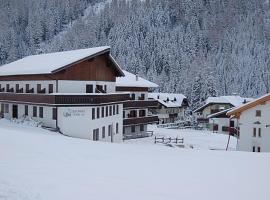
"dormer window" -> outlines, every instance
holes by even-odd
[[[261,117],[261,110],[256,110],[256,117]]]

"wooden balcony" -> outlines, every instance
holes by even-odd
[[[63,94],[59,95],[34,94],[27,94],[5,93],[0,93],[0,101],[13,102],[21,103],[38,104],[59,105],[63,106],[72,105],[95,105],[103,103],[111,103],[124,101],[129,100],[129,94],[121,94],[99,95],[94,94],[84,95],[75,95],[77,94],[67,95]]]
[[[158,101],[154,100],[137,100],[139,101],[133,100],[129,100],[131,101],[124,102],[123,107],[124,105],[124,109],[131,108],[154,108],[158,106]]]
[[[123,125],[126,126],[140,124],[146,124],[157,123],[158,121],[158,117],[156,116],[145,116],[145,117],[129,118],[123,120]]]

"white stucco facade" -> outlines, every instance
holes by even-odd
[[[258,105],[254,107],[248,109],[242,112],[239,119],[240,135],[239,141],[237,149],[241,151],[253,151],[270,152],[270,101],[266,101],[264,105]],[[256,110],[261,111],[261,116],[256,116]],[[254,129],[256,129],[256,134],[254,134]]]
[[[115,105],[107,105],[108,107],[117,106],[119,110],[110,116],[106,116],[106,112],[103,118],[101,113],[102,109],[107,107],[105,106],[77,107],[58,107],[58,126],[61,132],[66,135],[73,137],[76,137],[86,139],[94,140],[93,134],[94,130],[98,129],[98,139],[96,139],[100,141],[115,142],[121,142],[123,137],[123,120],[122,116],[123,108],[122,104]],[[95,116],[96,117],[92,118],[92,109],[95,109]],[[98,108],[100,113],[98,119],[97,114]],[[105,127],[105,134],[102,132]]]

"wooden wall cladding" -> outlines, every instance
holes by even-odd
[[[109,54],[103,54],[93,58],[67,66],[57,72],[53,74],[44,74],[24,75],[2,76],[0,76],[0,81],[11,81],[44,80],[74,80],[97,81],[115,81],[116,79],[117,71],[115,67],[109,58]]]
[[[109,66],[112,65],[108,61],[108,56],[106,55],[102,55],[95,58],[81,62],[62,70],[58,72],[53,75],[54,79],[61,80],[85,80],[110,81],[115,81],[116,79],[116,72],[113,66]]]

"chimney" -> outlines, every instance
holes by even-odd
[[[138,81],[139,77],[137,73],[136,76],[136,81]]]

